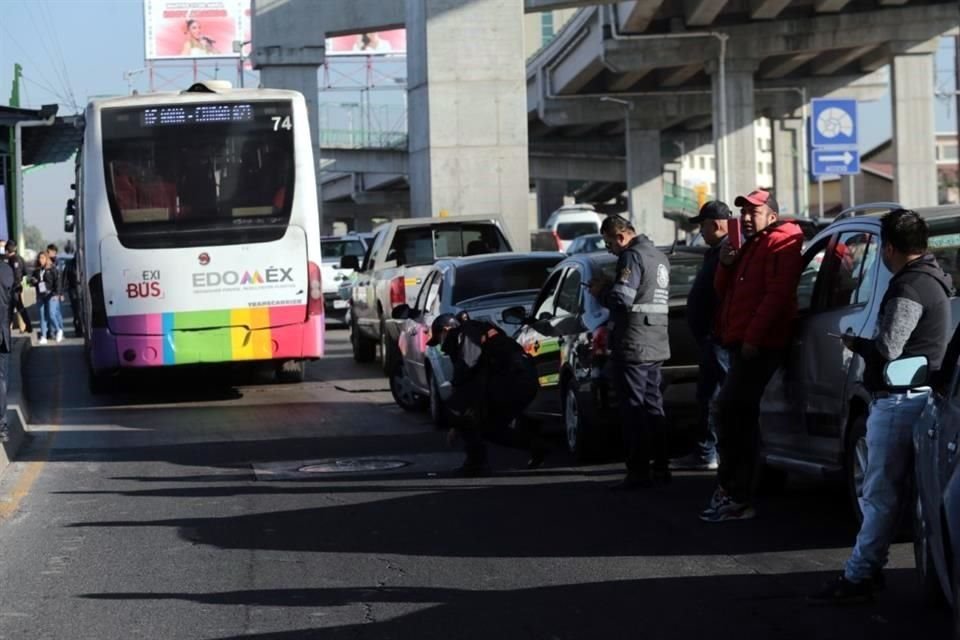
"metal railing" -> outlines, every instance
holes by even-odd
[[[323,148],[362,149],[387,149],[402,150],[407,148],[408,138],[407,132],[401,131],[387,131],[356,129],[320,129],[319,134],[319,144]]]

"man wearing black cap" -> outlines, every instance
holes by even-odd
[[[804,238],[799,226],[791,221],[780,221],[778,204],[770,191],[758,189],[745,196],[738,196],[734,204],[741,209],[741,220],[745,241],[739,250],[729,239],[721,244],[719,263],[714,282],[720,303],[717,319],[717,336],[730,355],[730,367],[717,398],[719,468],[718,485],[700,518],[708,523],[755,518],[752,502],[756,473],[760,400],[769,381],[784,357],[797,311],[796,291],[802,269],[801,250]]]
[[[462,418],[456,428],[464,440],[466,459],[459,471],[468,476],[481,475],[487,471],[487,452],[483,437],[506,446],[530,450],[529,469],[542,464],[547,449],[537,433],[526,430],[526,424],[510,429],[510,424],[520,416],[536,395],[539,385],[534,363],[518,343],[493,324],[484,321],[472,320],[465,314],[442,314],[433,321],[428,346],[437,346],[452,359],[454,367],[453,394],[446,404],[453,414]]]
[[[695,451],[684,457],[671,461],[671,469],[714,470],[718,467],[716,446],[717,440],[715,419],[711,411],[712,403],[729,363],[725,351],[719,348],[714,335],[714,324],[718,303],[714,280],[719,260],[720,246],[728,231],[727,221],[732,217],[729,207],[721,201],[711,201],[704,204],[696,217],[690,219],[690,223],[700,225],[700,232],[709,248],[704,255],[703,263],[688,294],[686,312],[689,327],[700,348],[699,373],[697,387],[697,398],[700,410],[698,425],[698,440]]]

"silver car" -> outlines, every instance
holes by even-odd
[[[564,254],[547,252],[491,254],[438,261],[426,276],[412,306],[400,305],[394,309],[393,320],[388,323],[387,330],[391,340],[397,340],[402,361],[390,372],[390,387],[396,401],[402,408],[412,411],[429,406],[432,418],[438,427],[446,424],[447,416],[444,404],[451,392],[452,362],[436,347],[427,347],[432,321],[440,314],[466,311],[472,319],[488,321],[501,327],[511,334],[518,328],[502,327],[501,313],[506,309],[523,305],[528,311],[542,285],[556,265],[564,258]]]

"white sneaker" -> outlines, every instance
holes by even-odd
[[[39,344],[42,345],[44,345],[48,343],[48,338],[47,340],[46,336],[42,336],[39,340]]]
[[[62,343],[64,335],[63,330],[58,330],[56,333],[56,337],[55,341],[58,343]]]

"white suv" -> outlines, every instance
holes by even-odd
[[[557,250],[565,252],[574,239],[580,236],[590,234],[596,234],[600,232],[600,226],[606,216],[599,213],[590,205],[571,205],[562,207],[551,214],[545,225],[545,229],[553,234],[557,242]]]

